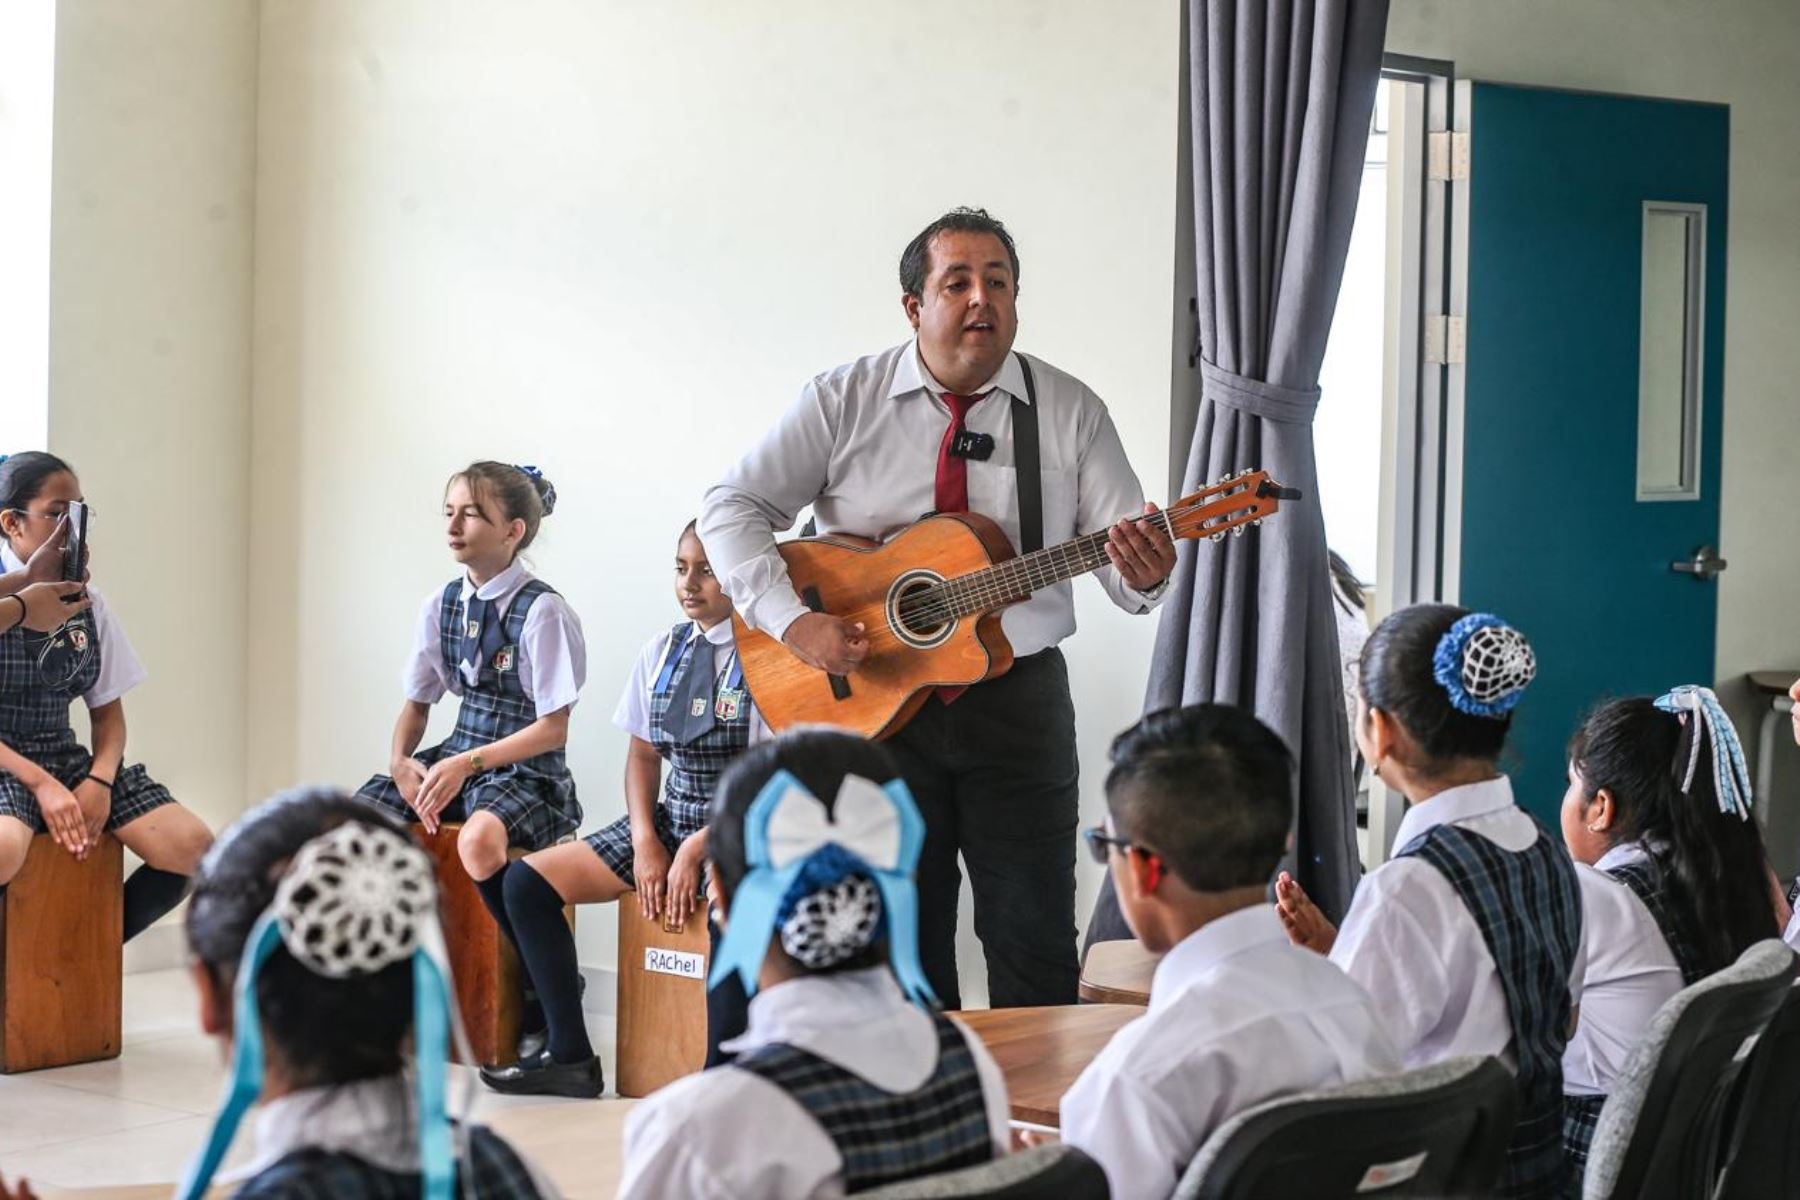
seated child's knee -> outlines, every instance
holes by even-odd
[[[471,819],[459,832],[457,845],[458,853],[468,874],[477,881],[487,879],[502,869],[507,861],[508,839],[504,825],[490,816],[479,820],[486,814],[477,814],[477,819]]]

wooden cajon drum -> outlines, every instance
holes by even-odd
[[[617,1022],[617,1088],[622,1097],[642,1097],[703,1067],[706,1053],[706,975],[709,968],[709,940],[703,906],[683,927],[669,927],[662,919],[646,920],[634,895],[626,894],[619,902]]]
[[[46,835],[33,837],[24,866],[0,896],[0,1074],[27,1071],[118,1057],[122,1041],[123,849],[115,838],[107,834],[85,861],[78,861]]]
[[[462,863],[456,846],[462,823],[444,823],[435,835],[427,834],[421,826],[413,826],[415,837],[432,857],[440,895],[440,905],[457,1001],[477,1064],[512,1063],[521,1031],[525,975],[512,944],[503,936]],[[527,852],[516,847],[508,853],[511,860],[524,857]],[[573,908],[565,908],[565,916],[573,925]]]

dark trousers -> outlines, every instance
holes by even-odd
[[[934,696],[899,734],[888,741],[924,817],[927,834],[918,873],[921,959],[927,979],[946,1008],[960,1008],[955,942],[960,885],[959,852],[969,871],[974,907],[974,925],[986,958],[993,1007],[1071,1004],[1077,1001],[1078,968],[1074,911],[1076,838],[1079,800],[1074,715],[1065,660],[1053,648],[1017,661],[1006,675],[970,688],[948,707]]]

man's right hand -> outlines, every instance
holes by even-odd
[[[849,675],[866,659],[870,646],[863,626],[828,614],[813,612],[798,617],[787,628],[783,640],[795,657],[810,666],[833,675]]]

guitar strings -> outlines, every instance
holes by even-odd
[[[1102,530],[924,588],[900,600],[896,613],[907,626],[938,625],[1024,597],[1051,583],[1096,569],[1107,561],[1104,549],[1109,531]],[[1248,489],[1248,483],[1236,492],[1219,492],[1201,500],[1164,510],[1165,525]],[[1228,518],[1217,528],[1220,533],[1235,521],[1241,525],[1244,518]]]

